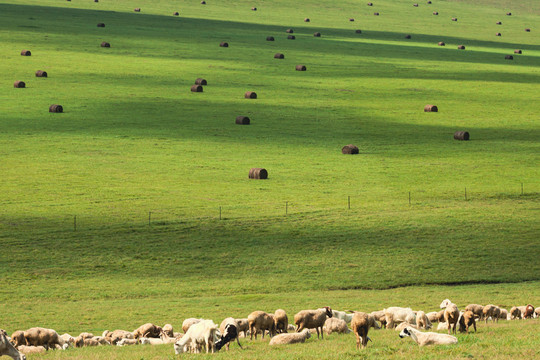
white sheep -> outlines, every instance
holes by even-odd
[[[199,352],[201,347],[205,346],[207,352],[215,353],[215,343],[217,339],[217,334],[218,326],[211,320],[203,320],[190,326],[188,330],[183,337],[174,344],[175,353],[179,354],[187,351],[188,347],[193,352]]]
[[[139,340],[142,345],[148,344],[151,345],[163,345],[164,343],[164,341],[162,339],[154,338],[141,337]]]
[[[338,318],[333,317],[326,319],[326,320],[323,327],[323,331],[328,335],[334,332],[334,333],[347,334],[351,332],[352,331],[348,328],[347,323],[345,320]]]
[[[416,316],[416,324],[418,328],[427,329],[433,328],[431,322],[427,316],[424,311],[417,311]]]
[[[397,323],[406,322],[413,324],[417,323],[416,322],[416,315],[411,308],[394,307],[390,307],[383,310],[384,311],[387,324],[387,328],[393,329]]]
[[[307,339],[311,337],[309,329],[305,329],[298,333],[287,333],[279,334],[273,337],[268,345],[281,345],[299,343],[303,343]]]
[[[458,341],[456,337],[450,335],[442,334],[431,332],[422,332],[411,327],[407,327],[400,332],[400,338],[407,336],[411,337],[419,346],[434,345],[442,345],[457,344]]]
[[[346,323],[350,323],[352,320],[354,313],[346,313],[345,311],[333,310],[332,309],[333,318],[344,320]]]
[[[400,332],[407,327],[411,327],[415,329],[418,329],[418,326],[405,322],[401,323],[394,328],[395,331],[399,331]]]
[[[119,346],[136,345],[140,343],[141,342],[137,339],[122,338],[116,342],[116,345]]]

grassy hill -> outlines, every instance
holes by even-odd
[[[39,325],[72,332],[136,327],[144,322],[171,322],[177,328],[185,317],[244,317],[253,310],[283,308],[290,312],[324,305],[370,311],[396,304],[432,310],[447,296],[463,307],[470,302],[495,303],[508,308],[515,304],[540,303],[539,147],[540,131],[540,41],[537,35],[540,7],[536,1],[438,1],[413,7],[411,1],[379,0],[371,7],[359,2],[273,1],[201,1],[53,0],[0,0],[0,98],[3,104],[0,119],[0,234],[4,313],[1,327],[9,331]],[[269,180],[248,180],[251,167],[265,167],[269,173]],[[209,81],[202,94],[189,92],[196,77]],[[357,144],[361,153],[353,156],[340,154],[344,144]],[[472,134],[469,142],[452,140],[458,129]],[[237,115],[250,116],[251,126],[234,125]],[[50,104],[62,104],[63,114],[48,113]],[[439,113],[424,113],[425,104],[437,104]],[[244,99],[245,91],[256,91],[258,99]],[[15,80],[26,81],[25,89],[12,88]],[[35,70],[46,70],[48,78],[35,78]],[[32,50],[32,57],[20,57],[21,49]],[[306,72],[294,71],[298,63],[307,66]],[[293,29],[296,40],[287,40],[288,29]],[[110,41],[111,48],[100,48],[101,41]],[[111,356],[97,351],[90,358]],[[276,52],[284,53],[285,59],[273,59]]]

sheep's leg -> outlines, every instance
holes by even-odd
[[[242,347],[239,341],[239,337],[237,335],[236,339],[238,344],[241,349],[242,349]],[[227,344],[227,351],[229,349],[228,345],[230,344],[228,342]]]
[[[358,351],[360,347],[360,345],[361,340],[359,334],[357,333],[355,333],[356,339],[356,346]]]
[[[476,327],[476,322],[473,323],[473,324],[475,332],[476,334],[477,330]]]
[[[448,335],[452,334],[451,333],[451,329],[452,325],[450,321],[448,321],[447,329],[448,331]]]

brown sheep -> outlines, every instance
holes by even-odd
[[[483,318],[483,306],[478,304],[470,304],[465,307],[465,311],[471,311],[481,319]]]
[[[486,324],[487,324],[489,318],[491,317],[493,322],[494,321],[498,321],[500,313],[500,308],[492,304],[490,304],[485,306],[483,310],[483,314]]]
[[[46,348],[53,348],[54,350],[56,343],[62,347],[67,347],[67,343],[60,337],[56,331],[52,329],[48,329],[37,327],[26,330],[24,334],[26,345],[31,346],[43,346]]]
[[[382,327],[386,328],[387,322],[386,323],[386,318],[384,310],[379,310],[381,311],[373,311],[373,312],[369,314],[374,317],[376,321],[378,321],[380,322]]]
[[[237,331],[238,331],[238,335],[240,335],[240,332],[243,332],[243,337],[247,337],[247,332],[249,329],[249,323],[247,318],[242,318],[244,319],[235,319],[236,322],[238,326]]]
[[[107,341],[108,340],[111,344],[112,345],[116,345],[118,341],[122,340],[123,339],[133,339],[134,337],[132,333],[128,331],[122,330],[117,329],[112,332],[108,332],[108,331],[104,332],[103,335]]]
[[[332,310],[329,306],[315,310],[303,310],[294,315],[294,321],[297,327],[295,332],[299,332],[306,328],[311,329],[315,328],[319,339],[319,328],[320,330],[320,336],[324,339],[322,328],[323,327],[327,317],[330,318],[333,316]]]
[[[26,360],[26,356],[17,350],[8,339],[6,331],[2,329],[0,329],[0,358],[4,355],[9,356],[13,359],[16,360]]]
[[[11,339],[11,343],[16,347],[23,345],[27,344],[26,343],[24,336],[24,331],[16,331],[12,334]]]
[[[141,326],[132,332],[135,339],[138,339],[142,337],[153,338],[158,338],[160,337],[162,332],[162,328],[151,323],[147,323]]]
[[[508,320],[508,311],[506,309],[500,308],[500,310],[499,319]]]
[[[374,316],[368,316],[368,314],[361,312],[355,312],[352,319],[351,324],[352,329],[356,337],[356,346],[359,350],[361,345],[364,349],[367,345],[367,341],[371,340],[368,336],[368,332],[370,327],[376,325]]]
[[[288,319],[287,315],[285,311],[281,309],[277,309],[274,314],[275,328],[277,333],[286,333],[288,332],[287,327],[288,329]]]
[[[174,333],[173,328],[171,324],[165,324],[162,329],[165,334],[169,337],[174,337]]]
[[[477,332],[475,318],[476,314],[469,310],[466,310],[462,315],[459,320],[459,331],[461,332],[465,332],[469,333],[469,328],[472,324],[476,333],[476,330]]]
[[[251,339],[253,339],[253,335],[255,335],[255,339],[257,339],[257,332],[262,330],[262,337],[264,340],[265,331],[268,330],[271,338],[275,335],[276,331],[274,319],[274,315],[261,311],[255,311],[248,315],[249,328],[251,333]]]
[[[431,312],[427,314],[426,315],[428,319],[431,323],[438,322],[444,322],[444,310],[441,310],[437,312]]]
[[[534,306],[533,306],[530,304],[529,303],[526,307],[525,311],[526,312],[522,313],[522,318],[526,319],[529,318],[533,318],[533,317],[535,310]]]
[[[87,339],[93,338],[95,336],[92,333],[84,332],[82,333],[78,336],[78,338]]]
[[[48,350],[45,347],[41,346],[32,346],[20,345],[17,350],[21,353],[24,354],[31,354],[44,353]]]
[[[97,346],[101,345],[98,341],[92,338],[84,338],[80,336],[75,339],[75,344],[74,342],[75,347],[79,348],[82,347],[86,347]]]
[[[456,326],[457,326],[460,314],[459,309],[458,311],[457,305],[456,305],[452,303],[448,305],[444,311],[444,322],[446,322],[448,327],[448,334],[452,333],[451,332],[451,328],[453,333],[456,333]]]

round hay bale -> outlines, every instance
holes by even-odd
[[[305,18],[304,21],[305,22],[310,22],[310,19],[309,18]]]
[[[99,23],[98,22],[97,27],[101,27],[104,28],[105,26],[105,24],[103,23]]]
[[[36,70],[35,76],[38,77],[47,77],[48,75],[46,71],[38,70],[37,72]]]
[[[102,47],[109,48],[110,48],[110,43],[103,41],[105,42],[102,42],[100,46]]]
[[[417,7],[420,6],[416,3],[412,5],[415,7]]]
[[[306,71],[307,69],[305,65],[296,65],[295,69],[297,70],[295,71]]]
[[[221,42],[219,46],[222,47],[229,47],[229,44],[226,42]]]
[[[274,56],[275,59],[284,59],[284,54],[280,53],[276,53]]]
[[[507,60],[513,60],[513,56],[511,55],[506,55],[505,58]]]
[[[206,80],[202,78],[197,78],[195,81],[195,85],[207,85],[207,80]]]
[[[21,81],[15,81],[14,84],[14,88],[24,88],[26,87],[25,82]]]
[[[465,50],[465,46],[464,45],[460,45],[459,44],[458,49],[463,50]]]
[[[179,12],[175,12],[174,11],[173,16],[179,16]]]
[[[440,14],[436,11],[432,13],[434,14],[432,15],[438,15]]]
[[[288,35],[287,39],[291,40],[295,40],[295,36],[293,35]]]
[[[191,92],[203,92],[203,86],[201,85],[195,84],[197,85],[192,85],[191,88]]]
[[[54,105],[50,105],[49,110],[49,112],[54,113],[63,113],[63,108],[62,106],[57,104],[52,104]]]
[[[432,105],[428,104],[429,105],[425,105],[424,110],[424,112],[438,112],[438,107],[436,105]]]
[[[525,28],[526,33],[527,32],[530,32],[532,30],[529,28]]]
[[[359,154],[359,148],[356,146],[352,144],[351,144],[344,146],[342,149],[342,154]]]
[[[245,98],[248,99],[257,99],[257,95],[256,93],[252,91],[249,91],[245,93]]]
[[[249,172],[249,179],[267,179],[268,177],[268,173],[266,169],[262,168],[251,168]]]
[[[457,22],[457,18],[452,18],[452,21]]]
[[[257,8],[256,7],[252,7],[251,10],[253,11],[257,11]]]
[[[356,20],[354,18],[350,18],[349,20],[350,22],[354,22]]]
[[[139,12],[142,10],[140,8],[136,8],[135,7],[134,12]]]
[[[499,21],[495,23],[498,25],[502,25],[502,23],[503,22]]]
[[[367,6],[373,6],[373,3],[369,2],[368,1]]]
[[[379,16],[380,15],[379,12],[374,12],[374,16]]]
[[[405,39],[411,39],[411,35],[405,35]]]
[[[21,52],[21,56],[31,56],[31,51],[27,50],[22,50]]]
[[[355,33],[359,34],[363,32],[359,29],[358,29],[354,31],[356,32]]]
[[[290,34],[294,33],[293,29],[288,29],[287,28],[286,33],[292,33]]]
[[[509,12],[505,14],[508,16],[511,16],[512,14],[513,13]]]
[[[513,51],[515,52],[513,53],[518,54],[522,54],[522,50],[518,49],[517,49]]]
[[[275,41],[274,37],[272,36],[268,36],[267,38],[266,36],[266,41]]]
[[[439,41],[438,46],[445,46],[445,43],[444,42],[440,42]]]
[[[469,133],[466,131],[456,131],[454,134],[454,139],[457,140],[468,141],[469,139]]]
[[[314,35],[314,37],[321,37],[321,33],[319,32],[315,32]]]
[[[236,124],[241,125],[250,125],[250,121],[249,117],[245,116],[237,116],[236,119]]]
[[[501,36],[501,33],[498,32],[494,35],[498,36]]]

